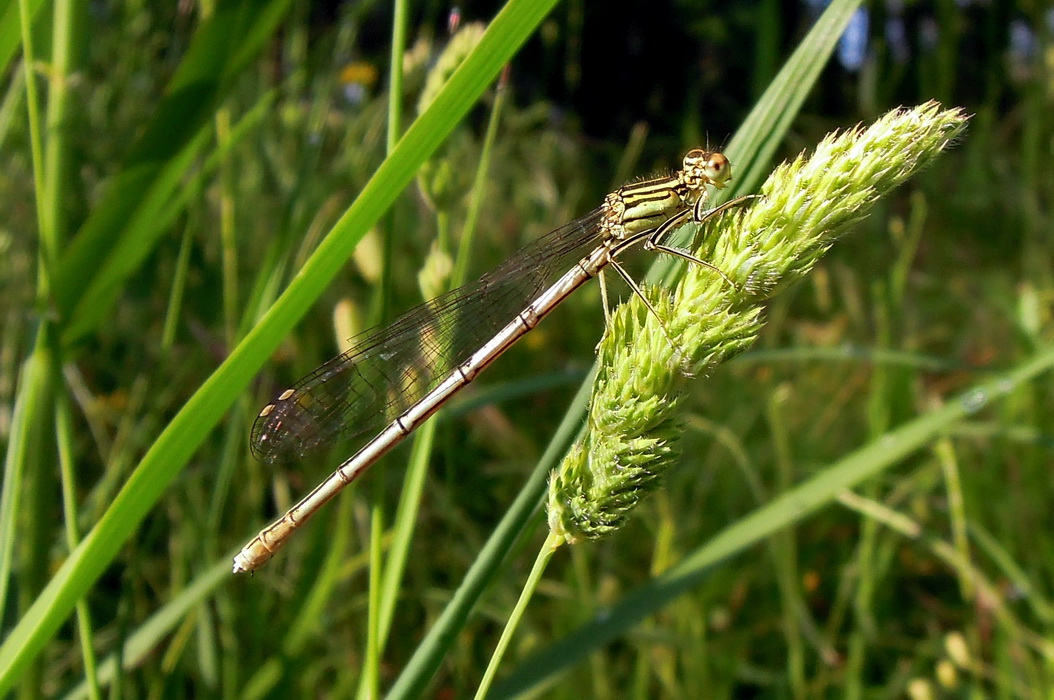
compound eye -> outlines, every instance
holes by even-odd
[[[707,177],[713,185],[719,188],[724,187],[731,178],[731,166],[729,161],[722,153],[712,153],[704,166],[704,171]]]

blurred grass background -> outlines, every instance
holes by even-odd
[[[403,141],[410,157],[382,164],[390,144],[417,116],[417,103],[448,39],[446,4],[315,4],[286,1],[254,4],[9,3],[0,15],[0,57],[7,80],[0,108],[0,312],[0,437],[6,446],[0,522],[0,690],[24,697],[343,696],[386,690],[403,674],[544,450],[590,366],[603,323],[596,284],[576,294],[434,421],[432,449],[413,459],[409,441],[317,517],[255,578],[228,575],[232,551],[334,468],[354,446],[300,464],[266,468],[248,457],[247,429],[268,397],[336,353],[348,336],[441,290],[470,216],[475,218],[469,277],[492,268],[522,244],[589,210],[625,180],[675,166],[689,146],[726,144],[822,11],[813,4],[641,3],[617,15],[601,4],[509,2],[507,30]],[[684,462],[622,532],[557,554],[507,656],[508,669],[588,622],[773,497],[999,373],[1051,351],[1051,12],[1045,4],[948,3],[862,7],[818,80],[785,85],[807,95],[760,174],[836,129],[869,120],[892,107],[935,99],[975,114],[965,139],[835,247],[809,278],[775,298],[756,349],[694,384]],[[717,566],[697,585],[570,670],[540,680],[554,697],[1049,696],[1052,686],[1052,490],[1049,379],[1043,375],[1000,400],[977,406],[946,435],[854,493]],[[543,536],[527,531],[463,625],[444,643],[439,668],[404,693],[459,698],[474,690]],[[391,525],[412,459],[426,465],[404,572],[384,595],[369,586],[370,570],[400,533]],[[491,143],[486,137],[502,49],[514,56]],[[390,100],[392,46],[404,58],[399,100]],[[490,20],[500,6],[467,3],[464,20]],[[295,299],[271,308],[292,279]],[[382,598],[392,607],[389,625],[377,621]]]

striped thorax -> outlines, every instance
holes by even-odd
[[[635,233],[657,228],[674,215],[696,205],[705,195],[705,186],[711,185],[719,189],[723,188],[731,178],[731,165],[722,153],[693,149],[684,156],[682,169],[669,176],[654,178],[627,185],[606,196],[604,206],[605,210],[603,224],[613,239],[622,240]]]

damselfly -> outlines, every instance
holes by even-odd
[[[387,327],[364,333],[351,341],[350,348],[284,391],[262,409],[251,431],[252,454],[264,462],[290,461],[345,439],[386,425],[383,430],[284,515],[249,542],[234,559],[234,572],[259,570],[302,523],[409,434],[581,285],[610,265],[648,303],[631,277],[616,261],[624,250],[642,243],[644,249],[666,252],[721,272],[698,257],[664,243],[670,233],[691,220],[701,224],[719,212],[752,198],[744,196],[708,210],[706,186],[724,189],[731,177],[731,166],[724,154],[694,148],[685,155],[682,169],[671,175],[629,184],[608,195],[600,207],[534,241],[495,270],[472,283],[442,295],[403,314]]]

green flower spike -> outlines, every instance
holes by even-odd
[[[573,543],[583,538],[598,538],[619,528],[642,497],[658,486],[660,475],[677,460],[681,430],[678,410],[687,378],[700,376],[751,346],[762,324],[762,304],[779,286],[802,278],[840,235],[868,214],[879,198],[898,186],[953,143],[966,127],[967,115],[960,109],[944,110],[934,101],[915,108],[892,111],[867,128],[859,127],[825,137],[810,158],[801,156],[776,168],[761,189],[761,197],[744,208],[706,223],[700,255],[728,275],[735,283],[735,289],[714,272],[694,264],[673,293],[659,287],[646,290],[659,317],[647,311],[636,297],[618,308],[598,349],[599,370],[593,389],[586,437],[576,444],[549,480],[548,521],[556,541]]]

